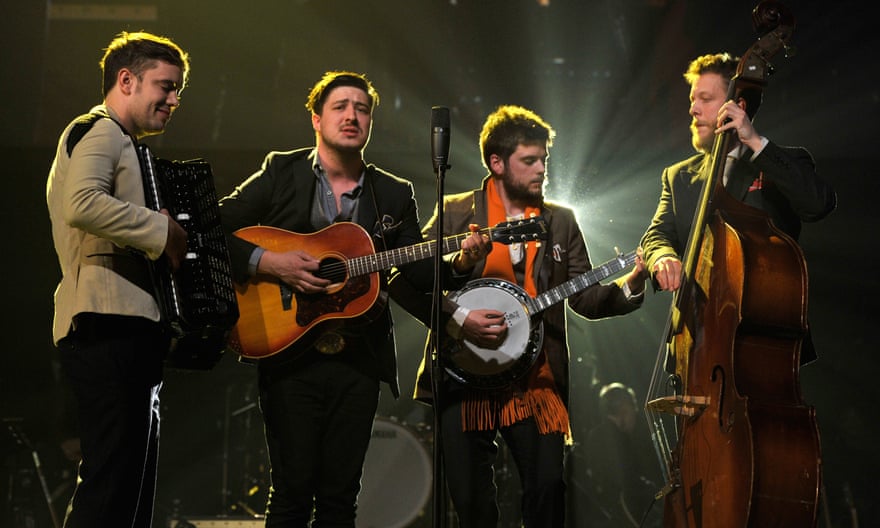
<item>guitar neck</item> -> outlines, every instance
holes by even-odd
[[[370,255],[352,258],[347,261],[349,276],[358,276],[389,269],[395,266],[406,264],[433,257],[435,253],[437,245],[436,241],[428,241],[413,245],[384,251]],[[460,250],[463,241],[471,235],[471,233],[464,233],[445,237],[441,240],[443,255]],[[493,239],[494,228],[483,228],[478,231]]]
[[[636,256],[635,251],[625,255],[618,256],[587,272],[569,280],[537,296],[534,300],[534,305],[538,313],[604,279],[617,273],[625,268],[634,264]]]

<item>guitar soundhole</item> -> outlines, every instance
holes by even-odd
[[[330,280],[332,283],[337,284],[345,282],[346,278],[346,267],[344,262],[338,259],[330,258],[321,260],[316,276]]]

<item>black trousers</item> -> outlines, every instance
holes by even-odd
[[[69,528],[92,528],[101,526],[151,528],[155,491],[159,434],[159,394],[162,382],[162,363],[168,347],[168,341],[157,324],[140,318],[110,315],[84,314],[77,317],[77,329],[59,343],[62,366],[75,398],[82,457],[78,471],[78,481],[65,518],[64,527]]]
[[[266,527],[303,528],[309,526],[309,520],[314,514],[313,528],[345,527],[354,528],[357,502],[363,465],[379,400],[379,378],[358,354],[372,355],[368,350],[347,350],[337,355],[327,356],[314,353],[312,357],[281,363],[261,362],[259,366],[260,404],[263,416],[271,471],[271,487],[267,512]]]
[[[462,431],[461,402],[451,401],[441,412],[441,434],[445,477],[449,491],[461,528],[492,528],[498,526],[499,512],[497,501],[497,489],[494,478],[494,464],[499,450],[495,438],[501,434],[516,465],[522,488],[521,519],[525,528],[563,528],[565,514],[564,439],[562,434],[540,435],[533,418],[493,431]]]

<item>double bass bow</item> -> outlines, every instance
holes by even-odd
[[[733,146],[735,131],[727,130],[715,138],[707,173],[682,262],[682,285],[673,296],[666,333],[660,347],[646,403],[646,416],[666,483],[656,496],[664,499],[664,527],[815,527],[821,476],[821,454],[814,408],[803,403],[798,377],[802,344],[807,336],[807,273],[802,251],[796,242],[773,224],[766,212],[747,206],[727,193],[721,183],[726,156]],[[764,0],[752,11],[753,24],[762,36],[743,54],[729,87],[728,100],[745,101],[747,114],[753,119],[772,68],[770,59],[786,47],[794,28],[794,19],[781,3]]]

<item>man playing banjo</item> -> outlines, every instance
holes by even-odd
[[[505,379],[503,370],[487,378],[476,375],[476,384],[447,366],[438,385],[441,404],[434,409],[438,413],[448,489],[462,527],[495,527],[498,522],[497,490],[493,480],[493,465],[498,447],[494,440],[500,433],[517,465],[523,491],[522,518],[524,527],[563,527],[565,514],[564,447],[572,441],[568,410],[568,354],[564,303],[555,303],[535,316],[529,299],[589,272],[592,267],[581,230],[571,209],[543,200],[548,152],[556,133],[539,115],[520,106],[501,106],[487,118],[480,135],[481,160],[489,172],[479,189],[444,197],[443,233],[455,233],[507,220],[543,216],[549,229],[547,240],[493,246],[489,239],[476,233],[462,243],[461,250],[445,260],[452,269],[452,283],[443,284],[448,292],[478,281],[483,291],[468,297],[471,305],[451,302],[465,297],[447,296],[440,358],[456,356],[445,350],[449,344],[474,351],[503,351],[502,357],[524,354],[510,363],[526,367]],[[633,255],[634,266],[626,276],[606,285],[593,282],[566,298],[569,307],[580,316],[596,319],[628,313],[640,307],[645,292],[642,259]],[[493,299],[511,297],[511,305],[523,304],[525,320],[541,327],[526,334],[539,343],[512,342],[515,317],[507,306],[493,306]],[[431,350],[427,351],[420,368],[414,397],[420,401],[432,403],[434,395],[431,379]],[[427,321],[426,302],[414,302],[404,307],[423,321]],[[414,288],[399,276],[392,281],[392,288]],[[429,235],[436,230],[436,213],[423,230]],[[500,362],[495,358],[485,362],[497,367]]]

